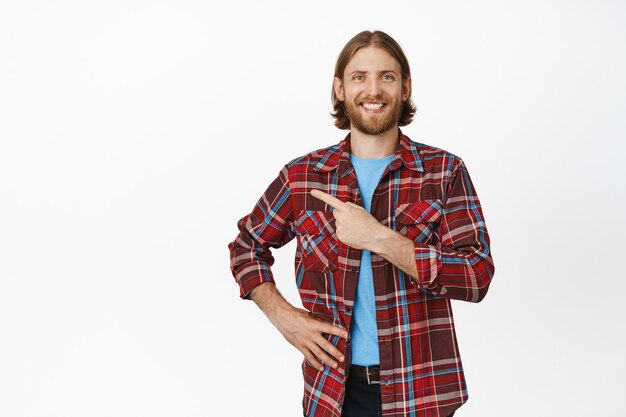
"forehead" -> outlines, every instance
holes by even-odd
[[[374,46],[369,46],[360,49],[355,53],[348,63],[344,71],[344,75],[355,71],[370,72],[375,72],[393,70],[400,74],[401,72],[401,67],[397,60],[385,50]]]

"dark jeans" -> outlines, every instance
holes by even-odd
[[[369,385],[366,380],[355,378],[348,378],[346,382],[346,392],[341,417],[378,417],[382,416],[382,406],[380,398],[380,384],[375,384]],[[455,413],[454,412],[448,417],[452,417]]]
[[[378,417],[382,416],[382,405],[380,397],[380,384],[375,384],[369,385],[365,379],[356,378],[352,377],[348,377],[346,384],[346,389],[344,402],[341,417]]]

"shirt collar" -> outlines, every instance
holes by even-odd
[[[350,159],[351,149],[350,145],[351,133],[348,133],[346,137],[338,144],[330,147],[317,164],[314,169],[316,171],[328,172],[338,168],[340,173],[345,173],[351,166]],[[399,145],[396,149],[394,156],[390,164],[390,170],[394,170],[403,165],[408,168],[416,171],[423,172],[424,170],[421,159],[418,152],[417,144],[415,143],[398,128],[399,138]]]

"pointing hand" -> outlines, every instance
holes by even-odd
[[[323,201],[332,207],[335,220],[337,238],[345,244],[356,249],[369,249],[372,238],[380,227],[385,227],[380,223],[366,209],[351,202],[344,202],[326,193],[319,190],[312,190],[311,195]]]

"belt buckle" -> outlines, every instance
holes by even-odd
[[[370,367],[368,366],[366,366],[366,373],[368,385],[376,384],[380,384],[380,381],[371,381],[370,378]]]

